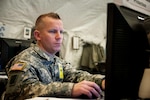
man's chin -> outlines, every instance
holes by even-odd
[[[56,49],[55,50],[56,53],[60,51],[60,48],[58,48]]]

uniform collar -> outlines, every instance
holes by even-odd
[[[56,57],[57,56],[48,54],[42,50],[41,50],[37,44],[34,44],[33,47],[36,52],[42,57],[45,59],[47,59],[49,61],[55,62],[54,61]]]

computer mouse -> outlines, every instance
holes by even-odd
[[[83,94],[78,97],[78,98],[85,99],[91,99],[86,95]],[[96,99],[99,98],[94,95],[92,95],[92,99]]]

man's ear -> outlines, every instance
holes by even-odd
[[[40,40],[41,39],[40,36],[40,32],[37,30],[34,31],[34,36],[36,40]]]

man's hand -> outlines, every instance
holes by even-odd
[[[100,97],[101,92],[102,92],[100,88],[96,83],[88,81],[81,81],[83,82],[76,83],[73,88],[72,93],[72,97],[78,97],[82,95],[85,95],[91,99],[93,96],[98,97],[96,98]]]

